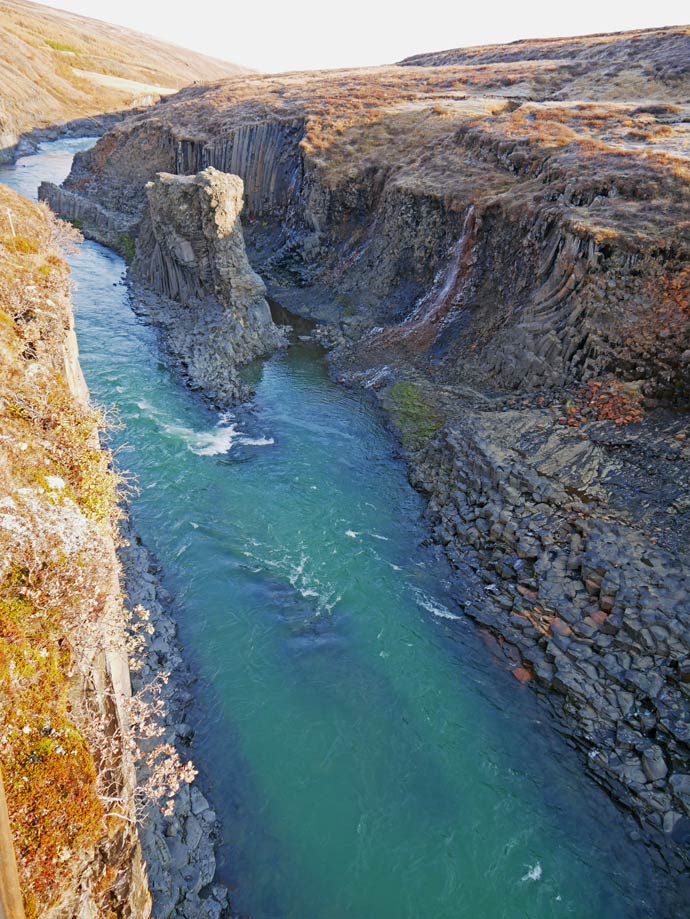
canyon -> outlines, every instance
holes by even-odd
[[[95,146],[77,154],[65,183],[43,181],[38,196],[90,238],[114,249],[129,262],[129,289],[137,314],[159,331],[163,352],[192,388],[221,410],[240,410],[253,393],[243,367],[286,346],[287,333],[271,316],[277,304],[316,326],[302,335],[327,347],[330,374],[346,392],[359,393],[396,433],[411,482],[423,497],[427,535],[441,550],[457,581],[474,585],[462,604],[495,671],[510,674],[517,706],[533,691],[577,753],[579,765],[627,814],[682,901],[690,858],[690,558],[690,442],[687,411],[690,387],[690,28],[680,27],[425,54],[381,68],[277,75],[249,75],[192,86],[112,124]],[[124,859],[139,865],[139,842],[124,828],[116,844]],[[73,399],[85,399],[75,356],[68,361]],[[185,821],[205,813],[195,788],[186,804]],[[34,338],[62,353],[63,339],[55,332]],[[126,896],[147,897],[134,868]],[[225,893],[218,886],[205,908],[224,909]],[[213,880],[207,868],[194,875],[200,893]],[[129,548],[145,571],[153,565],[143,549]],[[62,326],[73,344],[64,285]],[[156,601],[156,579],[149,577],[142,598]],[[115,572],[111,535],[101,551]],[[91,660],[92,683],[110,678]],[[160,611],[161,631],[175,631]],[[160,844],[165,823],[150,831]],[[146,666],[155,680],[155,654]],[[101,588],[113,599],[119,587]]]
[[[110,130],[92,150],[78,156],[64,189],[41,192],[62,215],[82,217],[85,231],[112,243],[110,221],[136,239],[147,209],[144,186],[162,171],[189,176],[209,167],[239,175],[245,184],[245,232],[249,256],[276,301],[327,326],[335,374],[374,393],[402,429],[414,484],[429,497],[429,520],[451,559],[469,561],[487,582],[487,604],[468,612],[500,640],[516,675],[543,691],[587,759],[587,769],[640,818],[666,859],[680,868],[687,860],[689,775],[687,549],[689,526],[687,410],[690,357],[690,309],[687,73],[684,66],[690,35],[682,28],[445,53],[381,69],[259,77],[187,89]]]

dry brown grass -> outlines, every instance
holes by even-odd
[[[115,516],[115,481],[107,454],[99,449],[96,435],[97,415],[70,392],[65,376],[64,345],[69,324],[67,267],[58,255],[55,225],[45,208],[29,203],[0,185],[0,211],[6,224],[0,232],[0,637],[0,753],[28,918],[40,914],[54,899],[77,864],[74,854],[93,847],[106,830],[98,785],[98,757],[86,737],[91,714],[76,707],[80,643],[93,640],[89,629],[100,621],[112,590],[113,564],[108,548]],[[68,231],[58,226],[57,235],[71,237]]]
[[[457,210],[475,201],[511,195],[515,207],[541,207],[552,201],[569,210],[571,226],[602,241],[616,237],[664,244],[671,224],[682,246],[688,242],[690,159],[689,103],[651,99],[655,83],[650,81],[650,98],[605,101],[586,99],[535,101],[525,97],[536,91],[534,80],[555,81],[563,61],[539,60],[495,61],[431,67],[391,67],[253,77],[201,87],[190,87],[141,118],[149,125],[163,124],[176,137],[216,141],[241,126],[269,119],[298,121],[305,125],[301,152],[318,168],[323,182],[333,188],[369,172],[384,174],[413,191],[440,197]],[[651,210],[642,203],[653,199],[657,206]]]

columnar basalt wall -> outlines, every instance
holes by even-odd
[[[244,201],[243,184],[240,178],[209,167],[195,176],[179,176],[161,173],[146,186],[149,210],[142,223],[133,274],[149,289],[159,294],[166,304],[164,320],[167,345],[184,361],[186,373],[193,383],[202,387],[218,401],[229,401],[241,395],[242,387],[237,377],[238,367],[283,344],[283,335],[273,323],[265,296],[265,285],[248,263],[239,217]]]
[[[124,254],[133,246],[133,236],[137,222],[118,212],[108,211],[96,202],[49,182],[42,182],[38,191],[39,200],[46,201],[54,212],[80,229],[89,237]]]
[[[299,144],[304,134],[303,122],[268,120],[263,122],[242,125],[219,138],[206,142],[191,140],[177,140],[175,154],[175,172],[185,175],[199,172],[210,166],[220,171],[240,176],[244,184],[245,208],[248,218],[259,218],[268,215],[283,216],[298,193],[302,178],[302,160],[299,154]]]
[[[642,818],[672,864],[683,870],[690,827],[690,721],[688,717],[687,661],[690,614],[687,603],[688,577],[674,553],[654,545],[645,534],[607,505],[599,484],[601,468],[606,461],[601,449],[574,436],[568,441],[541,444],[535,462],[527,464],[521,456],[526,443],[539,432],[540,412],[530,417],[514,412],[471,416],[427,447],[414,461],[413,481],[429,498],[428,513],[438,539],[458,564],[470,560],[487,582],[487,603],[467,609],[470,616],[511,642],[522,654],[523,676],[550,691],[578,743],[587,751],[589,770],[623,803]],[[558,473],[562,464],[570,470],[569,477],[583,486],[576,491]]]

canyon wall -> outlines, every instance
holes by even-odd
[[[66,267],[59,256],[56,239],[66,232],[49,219],[49,213],[0,187],[3,210],[12,214],[12,231],[0,237],[0,300],[2,391],[0,395],[2,510],[0,517],[0,674],[0,743],[6,792],[27,917],[54,919],[107,915],[135,918],[150,915],[150,894],[135,821],[137,778],[131,753],[130,690],[127,637],[115,545],[115,481],[108,454],[98,446],[97,415],[90,406],[76,348]]]
[[[79,156],[65,189],[41,192],[61,214],[78,220],[90,234],[122,249],[121,239],[135,236],[146,209],[145,185],[159,172],[190,174],[210,166],[236,173],[245,183],[245,234],[251,258],[275,297],[325,321],[343,321],[360,330],[384,326],[383,339],[368,342],[369,355],[394,347],[419,366],[433,361],[449,384],[463,376],[489,386],[516,390],[579,382],[609,374],[638,385],[646,398],[676,405],[687,399],[688,304],[687,235],[668,233],[651,209],[667,206],[680,227],[689,201],[682,158],[677,169],[667,169],[667,153],[636,155],[612,142],[610,149],[595,147],[588,124],[595,118],[613,132],[620,113],[592,103],[584,117],[574,104],[545,113],[528,103],[516,108],[481,98],[487,117],[478,117],[478,100],[456,102],[430,126],[427,110],[413,111],[408,117],[429,145],[419,163],[417,147],[391,148],[386,139],[409,127],[403,118],[384,113],[380,122],[337,135],[324,153],[308,153],[308,118],[280,118],[269,110],[260,121],[244,124],[247,115],[239,105],[236,126],[226,118],[216,137],[205,123],[177,124],[174,99],[153,118],[135,118],[109,133],[93,150]],[[466,253],[461,276],[448,277],[462,240],[465,217],[471,207],[475,224],[471,257]],[[649,131],[682,122],[682,113],[648,107],[637,115]],[[565,119],[572,124],[555,143],[550,136]],[[183,97],[178,104],[182,120],[190,108]],[[624,115],[633,122],[634,105]]]

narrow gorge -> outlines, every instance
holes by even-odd
[[[66,216],[83,212],[85,232],[112,242],[98,207],[135,239],[146,224],[146,184],[162,171],[188,175],[207,168],[236,170],[245,184],[245,234],[251,260],[280,304],[321,324],[335,377],[373,392],[400,432],[415,486],[428,497],[427,514],[436,538],[457,570],[473,569],[486,585],[486,600],[467,612],[498,638],[514,674],[543,693],[568,734],[586,755],[587,770],[640,819],[665,861],[683,873],[688,860],[689,788],[687,537],[690,532],[687,416],[690,346],[686,105],[679,103],[676,65],[689,41],[681,28],[578,43],[545,77],[538,44],[525,43],[520,78],[499,49],[487,70],[481,53],[369,72],[291,75],[192,88],[109,131],[92,150],[78,156],[63,190],[46,186],[41,194]],[[611,102],[602,66],[615,60],[624,73],[644,59],[660,61],[655,103]],[[578,60],[590,61],[586,85]]]
[[[160,736],[181,771],[190,756],[201,774],[133,828],[138,797],[152,770],[121,750],[116,765],[95,758],[91,793],[104,798],[101,770],[114,769],[129,816],[122,825],[95,822],[79,863],[54,855],[64,899],[45,898],[30,915],[86,919],[92,915],[271,919],[375,917],[682,917],[690,891],[690,557],[690,214],[688,28],[675,28],[451,51],[371,69],[250,76],[188,87],[114,124],[100,139],[56,141],[0,171],[0,181],[43,201],[89,239],[70,257],[79,365],[63,268],[58,316],[52,299],[13,317],[22,351],[17,392],[64,359],[68,401],[87,412],[81,367],[94,400],[116,410],[119,423],[106,435],[114,466],[89,432],[88,450],[111,491],[100,531],[79,465],[11,477],[0,526],[11,533],[19,506],[31,501],[38,530],[81,532],[101,559],[95,638],[74,666],[85,676],[81,697],[62,712],[97,711],[96,699],[144,698],[157,709]],[[111,479],[120,468],[135,479],[124,523],[116,524]],[[31,400],[15,394],[3,407],[16,422],[51,429]],[[111,738],[130,731],[130,702],[98,712]],[[13,603],[29,602],[28,566],[14,562]],[[13,258],[34,257],[6,238],[1,243]],[[68,525],[50,521],[69,512],[81,517]],[[22,449],[18,431],[6,450]]]

